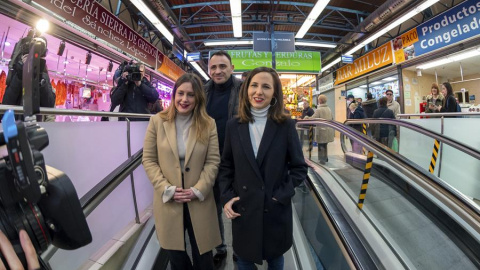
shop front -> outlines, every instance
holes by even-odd
[[[317,75],[321,68],[320,52],[302,51],[298,50],[292,53],[288,52],[277,52],[275,55],[276,70],[280,75],[284,98],[285,108],[289,110],[293,118],[301,116],[303,108],[305,102],[311,106],[315,104],[312,97],[313,93],[317,88]],[[252,70],[257,67],[272,67],[272,56],[271,52],[256,52],[252,50],[233,50],[228,52],[232,58],[232,62],[235,67],[235,73],[240,73]]]
[[[50,18],[50,29],[41,35],[45,37],[48,51],[45,58],[49,76],[56,95],[55,107],[65,109],[76,109],[98,111],[110,111],[110,91],[114,85],[113,78],[115,72],[121,62],[130,60],[145,63],[146,67],[145,77],[155,85],[166,108],[169,104],[171,91],[175,79],[184,72],[170,60],[152,46],[148,49],[146,43],[141,47],[150,51],[153,47],[158,54],[154,58],[150,55],[144,58],[145,52],[133,55],[120,53],[119,47],[115,47],[116,43],[110,43],[108,47],[100,40],[85,34],[84,29],[71,27],[68,23],[60,26],[57,20],[44,14],[46,18]],[[18,3],[20,7],[12,3],[5,2],[0,9],[0,34],[2,38],[0,46],[2,50],[0,62],[0,101],[2,100],[6,88],[5,81],[9,71],[8,63],[19,59],[12,59],[15,46],[18,41],[27,35],[29,31],[36,22],[38,15],[43,13],[24,3]],[[100,121],[100,118],[85,118],[73,117],[57,117],[57,121]],[[64,13],[62,19],[69,21],[76,21],[70,14]],[[11,17],[15,11],[12,7],[24,15],[20,17]],[[98,7],[101,12],[108,12],[102,7]],[[138,34],[127,32],[133,36]],[[137,38],[142,38],[139,36],[134,38],[139,42]],[[81,15],[77,11],[76,16]],[[40,35],[37,29],[36,35]],[[100,28],[100,22],[97,22]]]

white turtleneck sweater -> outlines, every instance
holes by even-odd
[[[249,123],[249,132],[255,157],[256,158],[260,144],[265,128],[267,120],[268,110],[270,108],[270,104],[268,106],[262,109],[256,109],[252,107],[251,110],[252,115],[254,119],[254,123]]]
[[[186,154],[186,143],[188,139],[190,129],[192,122],[193,114],[186,115],[182,115],[177,113],[175,120],[176,131],[177,145],[177,149],[179,157],[182,173],[184,172],[184,166]],[[169,186],[166,187],[162,198],[164,203],[166,203],[172,199],[176,190],[176,186]],[[204,195],[197,189],[191,186],[191,189],[200,201],[204,201]]]

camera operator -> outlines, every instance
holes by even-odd
[[[120,112],[129,113],[150,114],[148,107],[148,103],[154,103],[158,98],[158,93],[156,90],[145,77],[145,66],[142,64],[133,64],[124,68],[118,81],[117,88],[112,94],[111,99],[112,104],[120,104]],[[132,121],[148,121],[148,118],[128,118]],[[119,120],[124,120],[124,118],[120,118]]]
[[[7,105],[23,105],[22,87],[23,67],[27,59],[31,46],[32,37],[27,36],[27,37],[21,39],[15,46],[14,58],[12,60],[14,62],[9,71],[9,75],[7,81],[7,85],[3,99],[2,104]],[[46,65],[42,72],[42,82],[40,88],[40,107],[55,107],[55,97],[48,73]],[[54,117],[47,117],[45,121],[54,121]],[[44,36],[38,38],[41,39],[45,42],[45,49],[47,42]],[[45,58],[46,51],[41,54]]]
[[[8,264],[9,269],[23,269],[22,264],[17,255],[12,245],[4,233],[0,231],[0,250],[6,262],[5,263]],[[19,237],[23,251],[24,251],[28,267],[29,270],[40,269],[40,266],[35,249],[28,235],[24,230],[20,230]],[[6,269],[6,265],[0,260],[0,269]]]

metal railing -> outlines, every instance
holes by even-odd
[[[445,117],[450,118],[448,117],[467,116],[480,116],[480,113],[474,112],[468,113],[470,112],[454,112],[452,113],[426,113],[406,114],[398,114],[397,116],[400,118],[405,118],[409,119],[411,117],[420,117],[437,118],[441,118]]]

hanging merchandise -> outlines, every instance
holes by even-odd
[[[5,93],[6,85],[6,76],[7,78],[5,71],[2,71],[0,75],[0,103],[3,99],[3,97]]]

